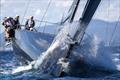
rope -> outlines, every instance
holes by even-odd
[[[47,12],[50,5],[52,1],[53,0],[50,0],[45,12],[41,20],[42,22]],[[40,23],[38,29],[41,25],[41,21]]]
[[[26,9],[25,10],[21,23],[23,23],[24,18],[28,10],[31,0],[28,0]]]

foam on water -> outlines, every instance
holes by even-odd
[[[25,66],[18,61],[20,60],[17,60],[15,54],[14,56],[13,52],[9,52],[3,53],[5,52],[0,52],[0,78],[3,80],[20,79],[24,79],[28,80],[29,78],[29,80],[36,79],[40,79],[42,77],[50,77],[50,76],[43,74],[42,75],[39,71],[33,70],[31,70],[29,69],[33,69],[33,65],[35,62],[33,62],[30,64],[26,66]],[[84,57],[85,59],[86,57],[87,62],[93,65],[99,65],[108,67],[112,69],[116,67],[115,66],[118,62],[119,61],[117,57],[116,58],[117,54],[117,52],[113,57],[112,50],[115,50],[111,48],[108,48],[102,40],[100,40],[100,39],[97,35],[91,38],[91,39],[87,37],[84,41],[83,39],[82,49],[79,48],[78,49],[80,49],[80,53],[82,53]],[[42,64],[44,59],[48,58],[47,53],[50,52],[51,52],[57,47],[59,46],[57,45],[61,43],[59,41],[55,41],[57,42],[51,45],[53,47],[49,48],[45,53],[44,51],[41,57],[40,55],[40,60],[39,58],[38,62],[36,61],[39,65],[37,66],[36,64],[37,67],[34,66],[34,68],[38,68],[40,64]],[[112,74],[108,76],[108,74],[107,74],[101,78],[94,78],[95,79],[114,79],[112,80],[117,79],[119,79],[120,73],[118,72],[119,73]],[[74,80],[79,79],[77,80],[82,79],[84,79],[85,80],[86,78],[67,77],[63,77],[65,78],[55,78],[55,80],[62,80],[60,79],[65,80],[72,79]],[[68,40],[68,42],[67,42],[63,44],[60,44],[63,46],[60,46],[62,51],[63,48],[63,50],[68,46],[64,46],[66,45],[66,43],[72,42]],[[27,71],[26,73],[26,70],[29,70],[31,71]],[[7,47],[10,49],[12,48]],[[5,50],[7,49],[2,49]],[[100,75],[103,73],[99,74]],[[93,80],[93,78],[91,79],[92,80]],[[75,50],[77,51],[77,49]],[[21,72],[22,71],[24,72]],[[20,72],[22,73],[19,73]],[[19,74],[16,74],[17,73]]]
[[[49,76],[46,74],[42,74],[38,71],[31,70],[26,72],[26,70],[31,69],[32,65],[32,63],[28,66],[29,65],[25,66],[21,66],[24,65],[20,63],[19,60],[17,60],[14,54],[12,53],[14,52],[9,52],[3,53],[4,52],[0,53],[1,57],[0,58],[0,63],[1,61],[0,66],[1,64],[0,71],[0,78],[3,80],[19,79],[28,80],[28,79],[31,80],[37,79],[46,78],[46,77],[51,79],[52,80],[69,80],[67,79],[78,80],[82,79],[84,80],[89,79],[87,78],[73,77],[67,76],[69,77],[57,78],[53,78]],[[90,40],[87,37],[83,42],[83,49],[84,47],[87,51],[87,49],[91,51],[92,49],[92,56],[97,58],[98,48],[99,50],[100,46],[102,47],[104,46],[99,44],[101,44],[100,38],[99,40],[96,36],[94,38]],[[96,80],[106,79],[110,79],[114,80],[115,79],[119,79],[120,73],[117,73],[113,74],[109,74],[111,75],[106,74],[106,75],[100,78],[101,77],[95,78],[89,78],[91,80],[96,79],[94,80],[98,79]],[[105,61],[104,59],[105,62],[105,64],[108,58],[107,57]],[[49,51],[54,49],[52,48]],[[86,50],[86,54],[88,54],[87,52]],[[90,45],[88,48],[89,43]],[[103,73],[98,74],[100,75]],[[105,50],[103,49],[102,49],[103,51]],[[92,57],[91,61],[93,59]],[[17,73],[19,72],[21,72],[21,73]],[[107,52],[106,50],[105,53]],[[44,55],[43,58],[45,57]],[[23,72],[20,71],[25,71]],[[56,44],[58,44],[57,42]],[[108,52],[107,54],[109,54]],[[93,61],[92,63],[94,63]],[[96,42],[97,41],[99,42]],[[15,73],[12,73],[13,72]]]
[[[84,61],[92,65],[96,66],[103,67],[109,70],[117,70],[116,66],[117,64],[112,60],[117,58],[118,59],[120,58],[118,57],[113,57],[112,55],[117,53],[114,53],[115,50],[112,49],[111,46],[106,46],[104,42],[98,37],[96,36],[92,36],[91,38],[89,37],[85,37],[87,38],[83,40],[82,44],[77,47],[74,48],[76,49],[74,49],[72,54],[75,54],[81,56],[82,59],[84,59]]]

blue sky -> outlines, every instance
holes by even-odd
[[[32,15],[34,15],[35,19],[41,20],[41,19],[43,16],[46,10],[50,0],[7,0],[1,0],[1,6],[2,4],[1,9],[1,16],[10,16],[14,17],[16,14],[21,16],[22,19],[23,17],[23,16],[27,7],[28,6],[28,10],[27,11],[25,15],[25,18],[27,18]],[[47,20],[53,22],[51,21],[56,22],[57,22],[61,20],[63,14],[70,6],[72,2],[72,0],[56,0],[58,1],[54,0],[51,0],[51,3],[45,16],[44,20]],[[28,2],[29,1],[30,1],[29,7],[28,5]]]
[[[41,20],[41,19],[43,16],[45,12],[50,0],[1,0],[0,4],[1,6],[1,15],[0,17],[10,16],[14,17],[16,14],[21,16],[21,20],[22,19],[26,9],[28,6],[28,9],[25,15],[25,18],[27,18],[32,15],[36,16],[35,17],[35,19]],[[112,21],[117,21],[117,20],[120,15],[120,0],[101,0],[100,6],[99,6],[97,11],[96,12],[96,13],[93,18],[94,19],[98,19],[108,21],[114,22]],[[63,15],[63,14],[67,13],[67,12],[70,7],[73,0],[51,0],[51,3],[48,9],[47,13],[44,18],[44,20],[50,21],[53,22],[59,22],[61,19]],[[78,15],[81,15],[84,7],[87,0],[81,0],[76,18],[78,18]],[[28,1],[30,1],[29,7],[28,5]]]
[[[43,16],[46,11],[48,5],[50,1],[51,1],[50,5],[46,14],[43,20],[46,21],[55,22],[53,23],[60,22],[62,17],[65,12],[66,14],[68,10],[71,5],[73,0],[0,0],[0,7],[1,5],[0,14],[0,20],[1,22],[3,18],[7,16],[15,17],[15,15],[20,15],[20,21],[22,21],[23,17],[23,15],[25,19],[23,20],[23,24],[22,22],[23,25],[25,21],[24,20],[26,19],[30,17],[29,16],[33,15],[35,19],[40,20],[40,22]],[[36,25],[38,25],[41,23],[37,22],[36,21]],[[3,30],[2,28],[0,32],[4,31]],[[30,1],[29,4],[28,6],[28,1]],[[27,10],[26,13],[25,15],[25,10]]]
[[[120,0],[101,0],[100,6],[98,8],[95,15],[94,15],[93,19],[100,19],[106,21],[112,22],[117,21],[119,16],[120,16]]]
[[[35,19],[41,20],[41,19],[43,16],[45,12],[50,0],[30,0],[30,2],[29,7],[27,4],[29,0],[1,0],[0,4],[1,6],[0,18],[2,18],[6,16],[10,16],[13,17],[17,14],[18,15],[20,15],[20,20],[22,20],[24,14],[27,6],[28,6],[28,9],[25,15],[25,18],[27,18],[32,15],[34,15]],[[120,19],[118,20],[119,15],[120,17],[120,0],[101,0],[101,2],[98,8],[93,17],[93,19],[97,19],[108,22],[113,22],[120,21]],[[45,20],[52,22],[60,22],[63,15],[63,14],[67,14],[67,12],[71,5],[73,1],[74,0],[51,0],[51,3],[45,16],[44,19]],[[76,15],[75,18],[77,20],[79,19],[82,13],[84,7],[87,0],[79,0],[82,2],[80,2],[78,10]],[[90,25],[94,25],[92,24],[95,22],[91,21]],[[114,25],[112,29],[110,30],[114,30],[113,29],[115,25]],[[106,26],[108,25],[110,24],[106,24]],[[105,30],[104,28],[103,30]]]

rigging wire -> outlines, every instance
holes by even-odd
[[[119,16],[117,21],[115,25],[115,28],[113,30],[112,35],[109,42],[109,46],[111,44],[114,36],[114,34],[117,29],[118,23],[119,25],[120,15],[120,0],[119,3]]]
[[[41,20],[42,22],[47,12],[52,1],[53,0],[50,0],[47,7],[45,12]],[[41,21],[40,23],[38,29],[41,25]]]
[[[117,29],[118,23],[119,25],[120,15],[115,25],[115,28],[113,30],[112,35],[109,42],[109,46],[111,44],[115,33]]]
[[[28,0],[27,5],[27,6],[23,15],[23,17],[21,23],[23,23],[24,18],[28,10],[31,0]]]
[[[108,31],[109,27],[108,29],[109,23],[107,21],[106,26],[106,40],[107,46],[109,44],[108,41],[108,33],[109,29]],[[109,17],[110,13],[109,15],[110,11],[109,12],[110,8],[110,0],[108,0],[108,6],[107,13],[107,17],[109,20]]]

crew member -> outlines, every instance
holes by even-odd
[[[14,20],[14,24],[15,22],[14,26],[15,28],[13,29],[20,29],[20,27],[19,16],[17,14]]]
[[[35,22],[33,18],[33,16],[29,16],[31,17],[26,21],[25,26],[26,29],[32,31],[33,31],[33,27],[35,26]]]
[[[8,37],[7,30],[7,26],[8,28],[7,23],[7,17],[4,17],[2,24],[4,26],[5,30],[4,29],[5,35],[5,40],[6,42]]]
[[[14,25],[15,23],[14,24],[14,19],[11,17],[6,17],[8,18],[5,17],[3,22],[2,23],[2,24],[5,28],[5,39],[6,41],[10,41],[11,39],[15,37]]]

